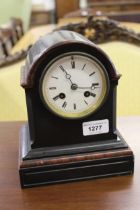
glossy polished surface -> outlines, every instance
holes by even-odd
[[[138,117],[122,117],[118,119],[118,127],[121,133],[133,151],[135,156],[135,170],[133,176],[125,176],[101,179],[88,181],[84,181],[72,183],[64,184],[52,185],[43,187],[39,187],[21,190],[19,182],[18,169],[18,146],[19,130],[23,122],[10,122],[0,123],[0,139],[1,143],[0,148],[0,194],[0,209],[3,210],[47,210],[45,209],[54,210],[72,210],[78,210],[76,209],[85,210],[139,210],[140,202],[139,196],[140,194],[140,163],[140,116]]]

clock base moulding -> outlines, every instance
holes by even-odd
[[[91,149],[84,151],[84,150],[80,152],[79,145],[77,146],[77,150],[73,151],[70,155],[66,150],[71,151],[67,148],[62,154],[61,148],[53,150],[46,155],[47,153],[45,148],[39,150],[30,149],[30,139],[28,129],[28,124],[24,124],[21,130],[20,141],[19,168],[20,178],[22,188],[46,185],[51,184],[68,182],[73,181],[94,179],[99,178],[129,174],[133,174],[134,168],[134,158],[133,153],[122,137],[117,130],[117,135],[119,140],[114,145],[114,140],[110,141],[107,148],[106,140],[104,144],[99,142],[95,142],[96,147],[88,147]]]

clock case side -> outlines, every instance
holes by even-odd
[[[132,174],[134,169],[134,158],[133,153],[122,137],[116,129],[116,89],[118,81],[120,77],[116,72],[114,67],[106,55],[92,43],[80,35],[72,32],[62,31],[47,35],[36,43],[29,53],[27,58],[25,67],[22,68],[21,81],[21,85],[25,88],[28,116],[28,122],[21,129],[20,135],[19,168],[20,179],[22,188],[46,185],[48,184],[91,179],[129,174]],[[40,97],[38,88],[39,86],[39,79],[47,61],[48,62],[55,56],[63,52],[77,50],[85,50],[90,54],[92,53],[100,56],[107,69],[110,82],[110,89],[106,100],[103,105],[93,116],[91,115],[84,119],[67,121],[57,117],[48,112],[43,105]],[[91,120],[102,119],[102,113],[105,118],[109,112],[110,120],[111,132],[110,141],[103,134],[98,141],[93,140],[86,143],[74,144],[70,144],[75,133],[75,127],[77,130],[77,123],[79,123],[81,128],[81,122]],[[60,133],[63,137],[63,125],[67,124],[68,121],[68,127],[72,126],[71,132],[64,139],[68,144],[64,146],[60,144],[59,146],[52,146],[58,144],[61,139],[58,133]],[[49,130],[53,128],[57,128],[57,131],[53,131],[55,137],[54,141],[52,136],[49,137],[48,132]],[[49,141],[52,145],[46,148],[46,142]],[[74,139],[77,143],[77,133]],[[50,126],[48,128],[48,121],[50,122]],[[46,139],[42,139],[44,135]],[[103,137],[105,140],[102,141]]]

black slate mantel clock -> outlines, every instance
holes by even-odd
[[[28,54],[25,65],[22,69],[21,78],[21,86],[25,89],[28,117],[28,122],[21,128],[20,143],[20,161],[19,168],[22,187],[28,187],[47,184],[77,180],[82,180],[108,176],[129,174],[133,173],[133,153],[124,140],[116,128],[116,89],[120,75],[116,72],[114,67],[106,54],[95,45],[84,37],[74,32],[66,31],[63,30],[50,33],[41,38],[33,45]]]

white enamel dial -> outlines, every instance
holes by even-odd
[[[66,118],[70,118],[75,119],[84,117],[94,112],[101,105],[104,100],[107,93],[108,87],[106,72],[102,65],[95,58],[83,53],[67,53],[60,56],[53,60],[45,69],[41,78],[40,85],[40,89],[42,98],[44,103],[51,111],[60,116]]]

